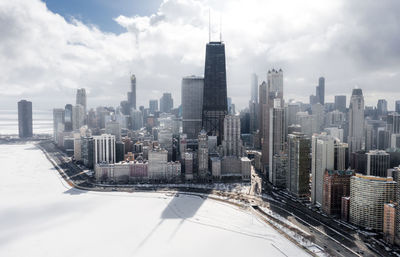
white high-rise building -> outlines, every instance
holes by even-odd
[[[349,131],[348,136],[349,150],[349,154],[353,153],[360,150],[364,149],[365,140],[364,137],[364,100],[363,95],[361,89],[353,89],[352,95],[351,97],[349,110],[348,114],[349,120]]]
[[[242,157],[243,155],[243,149],[242,142],[240,138],[240,117],[235,115],[226,115],[224,121],[224,138],[222,142],[223,150],[223,155],[226,156],[231,156]]]
[[[287,132],[286,130],[287,128],[285,120],[285,109],[281,107],[281,99],[277,98],[278,99],[274,99],[274,107],[270,109],[270,113],[269,118],[270,118],[269,125],[270,126],[269,133],[269,181],[276,186],[273,178],[280,176],[274,173],[278,173],[278,169],[283,170],[285,169],[281,166],[285,164],[285,161],[279,157],[284,155],[286,139]],[[274,162],[275,161],[282,165],[275,165]]]
[[[94,144],[94,164],[101,163],[115,163],[116,158],[115,141],[115,136],[113,135],[107,134],[103,134],[99,136],[93,136]]]
[[[325,170],[334,170],[334,149],[335,143],[333,137],[328,135],[325,132],[320,134],[314,134],[312,137],[312,175],[311,198],[311,203],[316,204],[322,205],[323,195],[323,179]]]

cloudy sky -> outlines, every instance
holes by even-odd
[[[18,100],[23,98],[32,100],[35,109],[48,109],[62,107],[67,103],[74,103],[76,88],[85,87],[88,92],[88,106],[93,107],[100,105],[115,106],[125,99],[129,86],[129,74],[136,73],[138,104],[148,106],[148,100],[158,98],[165,92],[172,92],[176,106],[180,103],[180,86],[182,77],[191,74],[202,75],[204,71],[205,44],[208,40],[208,14],[210,9],[213,39],[219,39],[220,19],[222,26],[222,38],[226,45],[228,93],[239,108],[245,107],[250,96],[250,74],[254,72],[258,74],[260,82],[265,79],[267,70],[274,67],[284,69],[284,92],[286,100],[292,98],[308,102],[308,96],[314,92],[319,76],[326,77],[326,100],[331,103],[335,94],[351,95],[351,88],[362,87],[367,105],[376,105],[377,99],[386,97],[390,108],[394,109],[394,101],[400,98],[400,1],[394,0],[375,1],[371,0],[294,1],[244,0],[223,1],[213,0],[134,0],[89,0],[85,1],[73,0],[66,1],[54,0],[1,0],[0,8],[0,109],[14,109]]]

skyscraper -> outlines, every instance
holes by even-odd
[[[225,156],[229,156],[242,157],[243,153],[243,149],[242,142],[240,138],[240,120],[239,116],[233,115],[226,115],[224,121],[224,138],[222,143],[223,149],[223,155]]]
[[[225,45],[221,42],[209,42],[206,46],[206,55],[205,62],[204,83],[203,100],[202,117],[202,125],[208,135],[217,136],[218,145],[221,143],[223,134],[223,124],[225,116],[228,112],[227,105],[227,87],[226,78],[225,55]]]
[[[399,115],[400,113],[400,100],[396,100],[398,101],[395,101],[395,110]]]
[[[258,78],[257,74],[253,73],[251,76],[251,97],[250,101],[255,101],[253,102],[258,103]]]
[[[310,193],[309,188],[310,171],[309,173],[311,159],[310,158],[310,140],[302,133],[295,132],[288,135],[288,167],[286,177],[286,187],[291,194],[299,198],[308,197]]]
[[[251,97],[249,102],[250,128],[250,133],[252,133],[258,129],[258,78],[256,74],[252,74],[251,77],[251,86],[250,84],[251,92]]]
[[[156,99],[152,100],[149,100],[149,105],[150,113],[154,114],[157,110],[158,112],[158,100]]]
[[[325,133],[318,134],[312,135],[312,174],[311,197],[311,203],[316,204],[322,205],[323,195],[323,181],[325,170],[334,170],[334,137],[330,136]]]
[[[182,79],[181,95],[182,113],[182,121],[183,133],[187,134],[187,138],[192,139],[196,139],[199,133],[202,128],[202,117],[203,95],[204,81],[203,77],[189,76]]]
[[[335,103],[334,101],[335,109],[335,110],[339,110],[341,112],[345,113],[346,111],[346,96],[344,95],[336,95],[335,98]]]
[[[72,131],[73,127],[72,122],[73,122],[72,115],[72,106],[71,104],[67,104],[65,107],[64,116],[64,122],[65,128],[64,128],[66,132],[68,132]]]
[[[382,231],[383,227],[383,222],[384,204],[394,200],[395,198],[395,191],[396,183],[392,177],[385,178],[381,178],[373,176],[365,176],[361,174],[357,174],[351,177],[350,182],[350,204],[349,221],[355,225],[371,229],[372,230]]]
[[[280,168],[280,165],[273,165],[275,160],[279,162],[279,164],[283,164],[286,162],[281,162],[280,158],[275,158],[283,155],[285,150],[286,137],[287,133],[287,129],[285,117],[285,109],[281,107],[280,98],[274,99],[274,104],[273,108],[270,108],[269,123],[270,127],[269,134],[269,160],[268,162],[270,167],[269,172],[269,181],[276,186],[274,178],[281,177],[286,177],[275,174],[279,171],[274,169],[271,167]]]
[[[208,148],[208,137],[205,131],[201,130],[199,135],[198,138],[198,173],[200,178],[206,178],[208,171],[208,159],[209,155]]]
[[[127,93],[128,97],[128,99],[129,107],[132,108],[136,109],[136,78],[134,74],[132,74],[130,78],[131,84],[131,91]]]
[[[166,113],[170,113],[173,107],[173,101],[171,93],[163,93],[163,95],[160,99],[160,111]]]
[[[62,132],[64,129],[64,109],[60,108],[58,109],[54,108],[56,109],[53,109],[53,139],[56,143],[57,142],[58,132]]]
[[[83,110],[85,116],[87,112],[87,101],[86,92],[85,88],[80,88],[82,89],[77,89],[76,98],[76,105],[80,105],[83,106]]]
[[[72,107],[72,126],[73,130],[79,130],[84,124],[85,117],[84,112],[84,108],[82,105],[78,104]]]
[[[267,82],[270,89],[269,88],[270,93],[274,94],[274,98],[279,98],[283,100],[283,73],[282,69],[279,69],[279,71],[274,69],[267,71]]]
[[[348,136],[349,150],[349,154],[350,154],[363,149],[364,147],[364,100],[362,90],[357,88],[353,90],[350,102],[349,111],[349,132]]]
[[[320,76],[318,86],[316,88],[316,97],[319,104],[324,105],[325,101],[325,78]]]
[[[384,99],[379,99],[377,105],[377,109],[378,115],[382,116],[386,115],[388,111],[387,106],[387,101]]]
[[[32,102],[24,100],[22,100],[18,102],[18,119],[19,137],[21,138],[25,138],[32,137],[33,133],[32,122]]]
[[[387,171],[390,167],[390,155],[386,152],[382,150],[372,150],[367,153],[367,175],[374,176],[386,177],[387,175]]]

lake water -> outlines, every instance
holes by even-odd
[[[33,110],[33,134],[52,134],[53,130],[52,111],[50,110]],[[17,110],[0,110],[0,135],[18,135],[18,114]]]

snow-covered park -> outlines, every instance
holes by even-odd
[[[88,192],[71,188],[61,178],[41,151],[32,144],[22,144],[20,145],[0,145],[0,256],[86,256],[222,256],[293,256],[300,257],[308,254],[251,214],[236,207],[209,199],[180,194],[176,196],[157,193]]]

